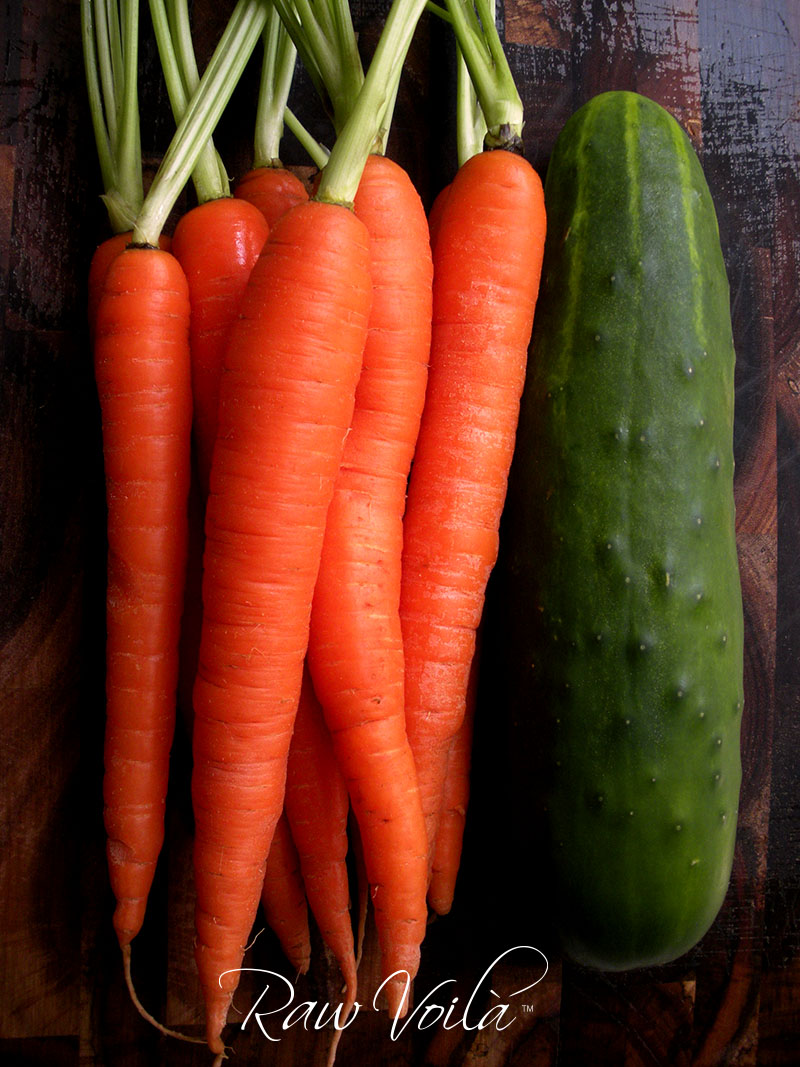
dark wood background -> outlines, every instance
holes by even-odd
[[[500,15],[508,53],[526,105],[526,154],[543,175],[556,134],[570,113],[593,93],[611,88],[637,88],[673,110],[698,146],[719,214],[738,356],[736,436],[738,531],[746,613],[746,705],[742,736],[744,779],[735,870],[724,908],[710,932],[691,954],[664,968],[616,976],[586,972],[549,953],[547,977],[521,998],[509,1029],[473,1028],[480,1014],[532,980],[524,954],[510,955],[481,986],[467,1027],[408,1028],[393,1041],[385,1015],[366,1010],[343,1035],[339,1064],[502,1065],[786,1065],[800,1063],[800,675],[800,178],[800,4],[795,0],[508,0]],[[77,0],[4,2],[0,98],[0,262],[3,304],[0,409],[0,915],[0,1061],[16,1065],[200,1065],[211,1061],[205,1049],[163,1039],[134,1013],[123,984],[105,869],[100,791],[103,714],[103,487],[98,415],[85,324],[86,270],[93,247],[107,235],[83,81]],[[537,856],[524,856],[526,782],[514,782],[511,804],[503,790],[502,708],[484,686],[480,699],[473,805],[457,902],[451,915],[430,925],[416,997],[451,979],[437,1001],[464,1000],[492,961],[517,944],[547,945],[547,917],[534,913],[535,883],[548,877]],[[169,1024],[198,1034],[201,1014],[192,961],[191,827],[186,738],[178,735],[167,845],[134,961],[135,979],[147,1007]],[[423,19],[399,101],[390,152],[409,168],[427,205],[454,170],[452,51],[444,26]],[[323,1064],[328,1035],[295,1026],[273,1045],[252,1024],[242,1033],[231,1027],[232,1064]],[[237,90],[217,143],[233,177],[249,166],[256,69]],[[151,171],[170,136],[170,123],[153,48],[143,56],[143,138]],[[317,939],[312,973],[297,985],[297,1000],[337,997],[334,972]],[[208,53],[232,3],[196,0],[199,49]],[[356,0],[353,13],[367,51],[380,27],[380,0]],[[296,107],[323,140],[330,136],[303,75],[296,85]],[[267,931],[253,947],[251,965],[289,972]],[[362,969],[362,1003],[376,980],[372,937]],[[259,989],[245,980],[235,1004],[247,1013]],[[300,149],[286,138],[286,161],[304,164]]]

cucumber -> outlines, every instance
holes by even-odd
[[[663,964],[686,953],[707,931],[724,901],[732,865],[741,774],[740,728],[743,705],[743,610],[735,537],[733,483],[734,354],[728,286],[714,207],[699,161],[684,131],[666,110],[638,93],[614,91],[593,98],[569,119],[556,143],[545,180],[548,237],[505,523],[514,633],[513,689],[517,717],[527,722],[544,755],[542,788],[548,862],[539,875],[551,882],[563,950],[577,962],[606,971]]]

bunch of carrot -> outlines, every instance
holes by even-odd
[[[340,967],[346,988],[342,1022],[356,1002],[358,945],[349,905],[347,823],[352,807],[378,935],[389,1012],[404,1014],[406,981],[417,973],[428,910],[448,911],[458,870],[466,804],[477,661],[475,650],[486,582],[493,566],[539,278],[545,226],[541,182],[521,154],[522,109],[486,0],[447,0],[447,11],[463,52],[462,87],[470,133],[461,138],[458,174],[437,203],[435,233],[408,175],[383,153],[400,71],[425,0],[395,0],[365,75],[345,0],[239,0],[202,78],[194,62],[185,0],[150,0],[177,129],[147,196],[119,194],[120,174],[134,172],[137,0],[119,0],[117,25],[108,25],[108,3],[82,0],[89,88],[108,204],[126,206],[114,229],[131,231],[104,258],[90,312],[103,425],[108,511],[106,825],[117,934],[129,967],[130,944],[140,928],[162,839],[168,767],[180,670],[191,677],[197,964],[205,1001],[207,1044],[221,1058],[223,1029],[259,903],[298,972],[310,964],[308,908]],[[284,120],[304,136],[286,105],[296,49],[329,111],[336,135],[331,155],[304,139],[323,171],[313,196],[279,163],[278,148]],[[210,136],[259,38],[265,53],[253,166],[232,195]],[[176,225],[170,252],[158,247],[167,218],[191,174],[198,202]],[[190,530],[190,490],[203,525]],[[186,571],[192,543],[203,563]]]

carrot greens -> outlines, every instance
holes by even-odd
[[[120,233],[130,229],[142,203],[143,193],[138,104],[138,31],[139,17],[138,0],[121,0],[120,5],[90,0],[81,0],[81,32],[88,97],[104,191],[103,198],[113,233]]]
[[[173,138],[165,153],[134,226],[134,243],[152,245],[156,243],[170,212],[193,170],[200,154],[211,136],[262,33],[269,11],[269,0],[238,0],[236,5],[196,89],[192,94]]]
[[[151,16],[162,68],[175,121],[179,123],[186,111],[191,96],[196,90],[200,80],[193,47],[186,0],[149,0]],[[225,169],[210,138],[201,149],[192,172],[192,178],[199,202],[230,195],[230,186]]]

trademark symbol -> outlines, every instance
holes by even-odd
[[[529,1014],[534,1012],[536,1006],[529,1004],[523,1004],[522,1009],[523,1013]]]

